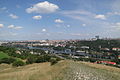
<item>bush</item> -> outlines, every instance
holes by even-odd
[[[90,58],[90,62],[94,63],[95,62],[99,60],[91,58]]]
[[[10,64],[12,63],[17,60],[14,58],[10,58],[12,57],[8,58],[4,58],[0,60],[0,63],[3,63]]]
[[[58,62],[56,58],[52,58],[50,59],[51,65],[57,64],[56,63]]]
[[[51,56],[47,55],[42,56],[44,57],[45,62],[49,62],[51,58]]]
[[[56,58],[57,61],[63,60],[61,58],[57,57]]]
[[[40,56],[36,59],[36,63],[39,63],[46,62],[46,61],[44,57],[45,56]]]
[[[49,62],[51,57],[52,56],[46,55],[42,55],[44,56],[40,56],[36,59],[36,63],[47,62]]]
[[[13,62],[12,66],[18,67],[19,66],[24,66],[26,64],[22,61],[17,61]]]
[[[27,64],[31,64],[36,62],[36,58],[32,56],[28,57],[26,62]]]

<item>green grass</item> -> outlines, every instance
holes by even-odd
[[[9,57],[6,53],[0,52],[0,59],[4,58],[8,58]]]

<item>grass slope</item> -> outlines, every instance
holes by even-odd
[[[61,72],[61,74],[55,79],[53,80],[120,80],[120,75],[119,77],[120,71],[120,69],[118,68],[107,66],[98,64],[94,64],[86,62],[76,62],[70,61],[69,64],[68,68],[67,68]]]
[[[0,80],[119,80],[120,78],[119,73],[120,75],[120,69],[107,66],[103,67],[103,65],[100,65],[88,63],[81,62],[67,61],[60,61],[60,62],[52,66],[50,66],[50,63],[43,63],[27,65],[22,67],[14,68],[9,65],[5,65],[5,64],[0,65]]]
[[[9,57],[6,53],[0,52],[0,59],[4,58],[8,58]]]
[[[5,68],[3,69],[4,66],[2,65],[0,65],[2,67],[0,67],[2,70],[0,72],[0,80],[51,80],[57,76],[58,76],[61,71],[66,67],[66,62],[67,64],[66,60],[64,63],[63,61],[59,63],[52,66],[51,67],[50,63],[46,62],[48,63],[41,63],[37,64],[37,63],[29,65],[24,66],[22,67],[14,68],[10,66],[9,67],[7,66],[5,70]]]

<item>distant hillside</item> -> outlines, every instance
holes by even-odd
[[[21,67],[15,68],[9,65],[3,64],[0,65],[0,80],[119,80],[120,78],[119,73],[120,75],[120,69],[118,68],[116,68],[108,66],[95,64],[89,63],[80,62],[68,61],[60,61],[60,62],[52,66],[48,62],[44,63],[40,63],[36,64],[38,63],[28,65]]]

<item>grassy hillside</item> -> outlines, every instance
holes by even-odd
[[[2,52],[0,52],[0,59],[5,58],[7,58],[10,57],[6,54]]]
[[[24,66],[22,67],[14,68],[9,65],[1,64],[0,67],[0,80],[119,80],[120,78],[119,73],[120,75],[120,69],[107,66],[100,65],[88,63],[79,62],[67,61],[60,61],[60,62],[52,66],[49,65],[51,64],[47,62],[45,63],[33,64]]]
[[[41,63],[37,64],[37,63],[31,65],[27,65],[22,67],[14,68],[10,66],[8,67],[8,64],[6,68],[4,68],[6,65],[3,66],[3,65],[4,64],[0,65],[0,67],[2,70],[0,72],[0,79],[5,80],[51,80],[58,75],[59,75],[60,72],[67,66],[66,63],[68,62],[64,61],[66,62],[61,62],[58,64],[56,64],[52,66],[51,67],[50,63],[46,62],[47,63]]]

